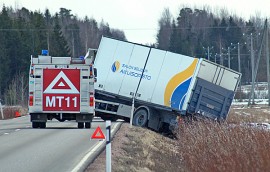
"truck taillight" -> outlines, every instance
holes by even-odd
[[[33,106],[33,95],[32,95],[30,96],[29,97],[29,106]]]
[[[91,64],[90,66],[90,76],[94,75],[93,74],[93,68]]]
[[[34,65],[31,65],[30,75],[33,76],[34,74]]]
[[[89,104],[92,108],[94,105],[94,97],[90,97],[90,101]]]

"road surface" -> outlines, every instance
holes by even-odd
[[[49,171],[62,172],[82,170],[83,160],[89,159],[88,155],[95,153],[97,150],[97,145],[101,145],[101,141],[95,140],[91,140],[90,138],[97,126],[100,126],[105,134],[105,122],[99,119],[94,119],[91,129],[77,129],[77,123],[68,121],[61,123],[57,121],[47,121],[47,129],[32,129],[29,115],[27,116],[9,120],[0,120],[0,171],[17,172],[17,171],[24,172],[36,172]],[[112,128],[114,128],[116,123],[112,123]]]

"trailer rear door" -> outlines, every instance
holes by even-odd
[[[197,113],[212,119],[223,120],[225,120],[229,111],[232,101],[234,97],[234,91],[229,90],[216,85],[212,83],[202,79],[198,78],[192,93],[192,95],[188,108],[187,112],[191,114],[195,114]]]

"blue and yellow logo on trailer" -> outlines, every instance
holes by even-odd
[[[118,71],[120,67],[120,62],[119,61],[115,61],[112,65],[111,70],[114,72]]]
[[[164,105],[167,106],[177,109],[182,109],[183,104],[185,100],[187,92],[195,70],[197,65],[198,59],[194,59],[194,60],[190,66],[185,70],[173,76],[168,83],[165,90],[164,97]]]

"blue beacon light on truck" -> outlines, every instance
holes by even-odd
[[[49,52],[48,50],[42,50],[41,54],[44,56],[48,56]]]

